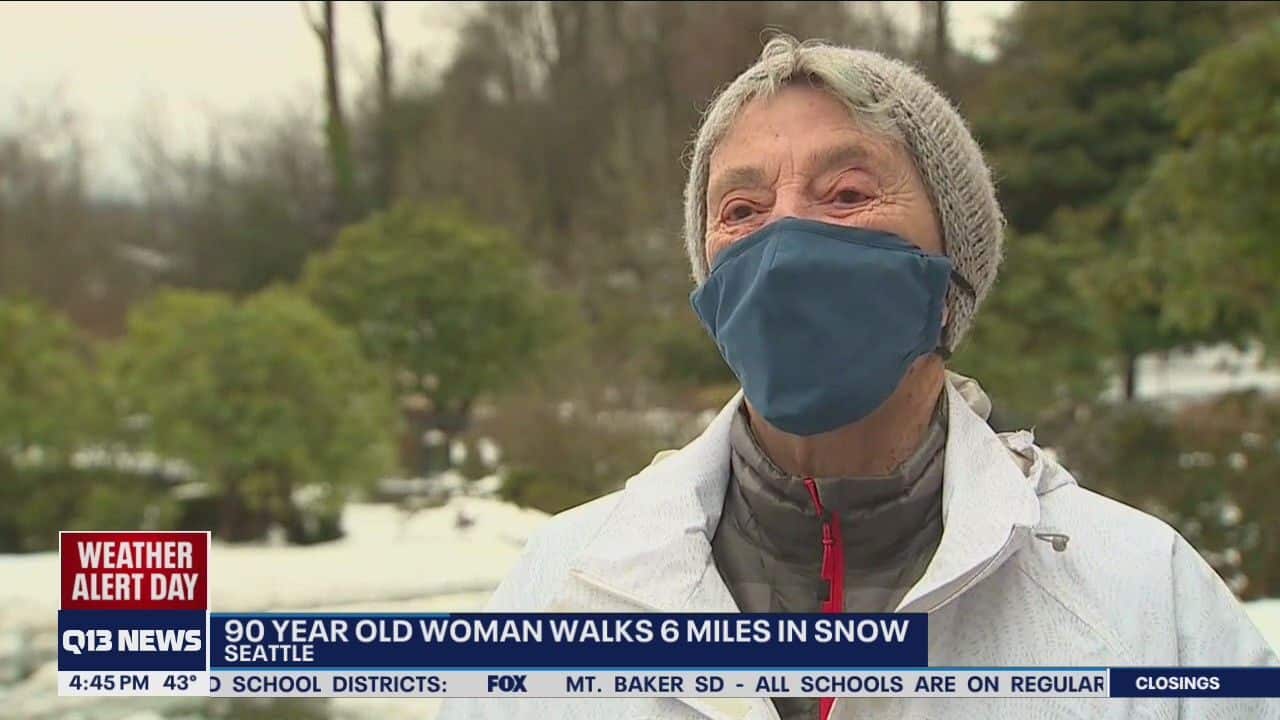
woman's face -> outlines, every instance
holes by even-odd
[[[913,164],[899,145],[859,128],[847,107],[827,92],[805,85],[791,85],[769,98],[757,98],[746,105],[711,156],[707,196],[706,259],[710,266],[720,251],[771,222],[789,216],[892,233],[930,253],[942,254],[944,250],[936,217],[923,184]]]

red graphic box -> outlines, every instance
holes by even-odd
[[[67,610],[207,610],[209,532],[92,532],[62,531],[60,536],[61,586],[61,609]]]

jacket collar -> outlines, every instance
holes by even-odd
[[[1009,448],[967,401],[961,390],[967,380],[954,375],[945,383],[950,411],[943,481],[943,533],[935,554],[919,581],[903,597],[897,609],[901,612],[921,612],[936,609],[994,570],[1018,549],[1040,517],[1040,504],[1035,492],[1035,480],[1027,476],[1014,460]],[[978,390],[982,406],[988,407],[985,394]]]
[[[735,612],[739,611],[712,560],[711,539],[719,522],[729,475],[729,428],[743,396],[740,392],[727,404],[699,437],[675,454],[646,468],[628,482],[608,520],[570,564],[570,583],[591,586],[576,588],[609,595],[615,608],[668,612]],[[898,611],[933,611],[996,569],[1019,548],[1039,518],[1040,510],[1035,488],[1037,477],[1028,477],[1014,459],[1009,446],[982,419],[990,407],[984,394],[969,379],[949,374],[947,383],[949,417],[943,488],[943,532],[937,551],[920,580],[903,596]],[[578,604],[579,593],[567,591],[560,605],[567,608]]]
[[[734,612],[738,609],[712,561],[711,540],[720,519],[729,476],[729,432],[732,419],[743,397],[740,391],[718,414],[701,435],[673,455],[651,465],[628,481],[609,519],[571,565],[570,576],[591,585],[640,610],[671,612]]]

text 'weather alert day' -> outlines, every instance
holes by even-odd
[[[79,572],[74,577],[71,597],[72,601],[191,601],[197,596],[198,573],[147,574],[139,572],[126,573],[122,572]]]

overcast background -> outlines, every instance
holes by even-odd
[[[201,144],[211,119],[313,103],[319,97],[322,68],[318,48],[297,2],[172,2],[71,3],[7,2],[0,5],[0,127],[33,104],[42,108],[53,95],[77,112],[98,168],[92,180],[97,191],[115,192],[134,185],[128,159],[140,117],[162,123],[175,143]],[[434,76],[446,64],[454,51],[457,30],[475,2],[392,2],[388,8],[388,24],[401,78]],[[338,10],[343,78],[348,97],[369,84],[375,48],[364,3],[342,2]],[[996,21],[1010,11],[1014,2],[971,2],[952,4],[951,32],[957,49],[989,54]],[[915,29],[919,20],[918,2],[885,3],[905,29]]]

